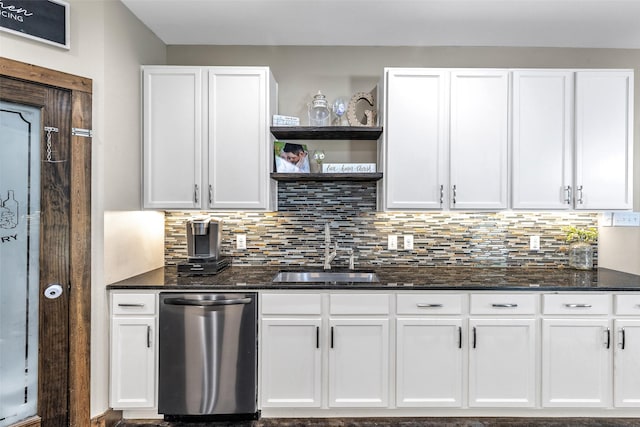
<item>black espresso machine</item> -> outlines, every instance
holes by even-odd
[[[190,218],[186,223],[187,241],[187,247],[188,261],[178,264],[178,273],[184,275],[213,275],[225,268],[230,264],[229,258],[220,257],[220,252],[222,229],[222,221],[211,217]]]

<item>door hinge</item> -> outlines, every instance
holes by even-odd
[[[72,129],[72,135],[75,136],[85,137],[92,138],[93,134],[91,129],[73,128]]]

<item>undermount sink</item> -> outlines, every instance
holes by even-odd
[[[378,278],[375,272],[367,271],[281,271],[273,278],[272,282],[285,283],[369,283],[375,283],[379,282]]]

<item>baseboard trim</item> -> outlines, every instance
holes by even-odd
[[[17,423],[12,425],[11,427],[40,427],[41,425],[41,417],[37,416],[33,416],[33,417],[23,420]]]
[[[104,413],[98,416],[91,419],[91,427],[114,427],[118,422],[122,420],[122,411],[118,411],[110,409]]]

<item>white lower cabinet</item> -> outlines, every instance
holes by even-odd
[[[321,318],[273,318],[263,319],[261,323],[262,329],[262,407],[319,407],[321,403],[321,359],[320,338]]]
[[[268,415],[270,408],[297,410],[297,414],[317,416],[363,416],[367,414],[426,415],[439,408],[449,414],[463,415],[467,413],[499,415],[504,413],[530,415],[538,411],[564,417],[586,408],[591,416],[609,416],[607,411],[616,408],[625,416],[639,416],[640,382],[637,378],[640,371],[640,294],[600,292],[488,292],[405,291],[379,293],[363,292],[263,293],[261,311],[261,404]]]
[[[614,296],[614,312],[615,316],[614,327],[615,344],[614,349],[614,387],[613,394],[615,407],[640,408],[640,381],[638,373],[640,373],[640,294],[619,294]]]
[[[139,408],[148,409],[156,407],[156,317],[155,294],[125,294],[112,294],[111,311],[111,328],[110,351],[111,358],[110,375],[110,406],[115,409],[122,409]]]
[[[470,295],[469,341],[468,406],[473,407],[532,407],[536,405],[536,316],[539,297],[535,294],[521,293],[475,293]]]
[[[330,327],[329,374],[329,407],[388,407],[389,337],[389,320],[374,318],[331,318],[329,323]]]
[[[397,342],[396,353],[396,406],[401,407],[462,407],[463,354],[462,327],[462,320],[458,318],[403,318],[397,318],[396,338]]]
[[[604,407],[609,404],[611,371],[610,362],[610,332],[608,319],[581,319],[543,319],[542,388],[543,407]]]
[[[564,293],[543,295],[542,346],[542,405],[548,407],[606,407],[610,405],[612,369],[611,360],[612,337],[609,316],[611,312],[610,295],[594,293]]]
[[[533,407],[536,403],[536,339],[535,319],[492,318],[483,319],[471,318],[469,322],[470,339],[469,346],[469,407]]]
[[[461,317],[463,312],[463,294],[430,293],[397,294],[396,344],[396,407],[461,407],[463,403],[463,379],[464,367],[463,322]]]

